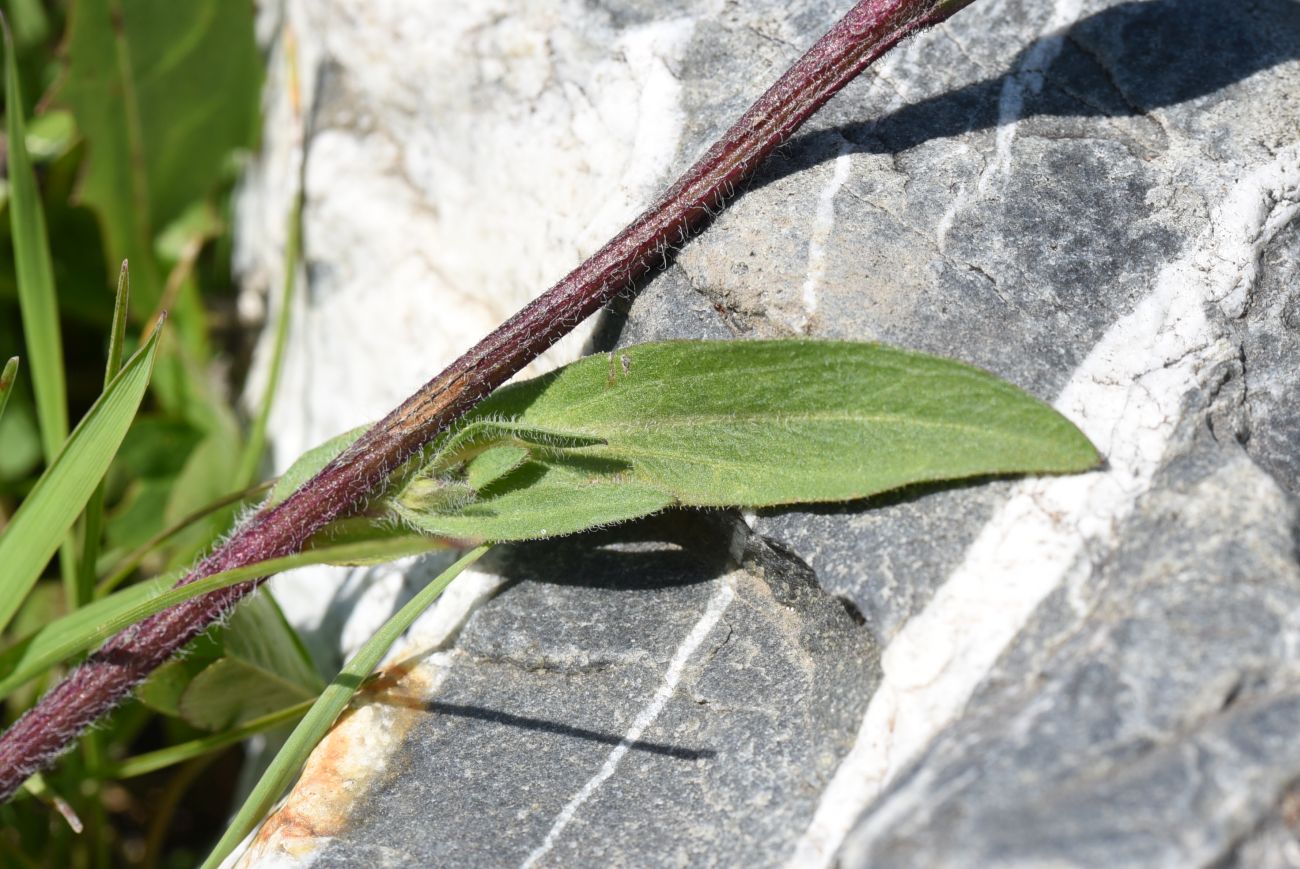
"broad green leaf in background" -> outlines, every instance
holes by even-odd
[[[19,508],[0,537],[0,630],[6,625],[77,518],[106,471],[126,433],[147,388],[161,328],[161,321],[145,344],[134,355],[77,426],[62,449]]]
[[[75,120],[69,112],[55,110],[38,116],[30,120],[27,125],[26,145],[31,159],[38,162],[55,158],[66,152],[73,144],[76,137]]]
[[[194,250],[221,236],[226,227],[219,213],[210,200],[196,200],[156,234],[154,249],[160,261],[167,263],[177,263],[193,255]]]
[[[173,313],[172,342],[164,342],[155,374],[152,392],[165,412],[189,421],[201,431],[215,432],[225,428],[239,430],[220,392],[205,374],[204,368],[214,357],[209,331],[212,325],[205,309],[196,271],[200,255],[213,242],[219,242],[226,227],[213,203],[206,199],[193,202],[181,215],[159,231],[154,246],[159,265],[167,274],[162,296],[156,304],[157,309]],[[178,15],[194,14],[187,5],[178,9]]]
[[[214,868],[254,829],[271,806],[289,784],[313,749],[347,707],[353,695],[380,662],[391,646],[434,601],[458,574],[488,551],[486,546],[480,546],[465,555],[421,590],[377,631],[356,653],[302,719],[252,791],[203,865]]]
[[[135,691],[135,698],[153,710],[175,717],[180,717],[180,703],[186,689],[195,676],[221,657],[224,649],[221,634],[223,629],[218,626],[203,633],[186,647],[184,653],[173,658],[153,671],[149,676]],[[4,662],[4,658],[0,656],[0,667]]]
[[[34,418],[34,411],[29,402],[17,401],[9,403],[5,414],[0,421],[0,483],[10,483],[35,473],[41,460],[41,448],[37,423]]]
[[[242,602],[231,617],[225,630],[225,655],[211,664],[190,681],[179,701],[180,715],[190,724],[201,729],[218,730],[241,724],[315,697],[324,687],[305,649],[269,593],[261,593]]]
[[[183,422],[153,414],[141,414],[136,420],[121,447],[111,475],[122,485],[139,478],[164,479],[174,477],[182,469],[188,456],[202,438],[202,434]]]
[[[157,304],[161,287],[151,248],[156,235],[196,200],[210,193],[220,178],[230,150],[253,144],[261,66],[253,34],[253,4],[208,0],[193,0],[179,6],[172,0],[75,0],[70,11],[66,44],[68,66],[55,98],[72,112],[87,144],[88,162],[81,190],[82,200],[98,214],[107,241],[106,253],[112,266],[129,257],[134,269],[136,313],[147,314]]]
[[[2,419],[5,408],[16,380],[19,366],[19,358],[15,356],[9,359],[0,375],[0,419]]]
[[[105,529],[107,550],[114,555],[136,549],[155,535],[163,527],[166,504],[171,495],[175,480],[192,452],[203,439],[203,433],[182,421],[156,414],[140,414],[125,438],[109,474],[109,500],[117,505],[108,515]]]
[[[444,547],[437,541],[426,537],[408,536],[328,546],[223,572],[180,587],[170,587],[182,574],[178,572],[131,586],[95,601],[54,621],[0,653],[0,698],[59,662],[89,649],[126,627],[181,602],[252,579],[303,566],[368,561],[391,560],[425,553]]]
[[[1099,455],[1077,428],[1044,403],[985,372],[957,362],[873,343],[791,341],[671,342],[641,345],[606,356],[590,357],[545,376],[499,390],[470,413],[467,428],[477,420],[598,440],[601,444],[555,451],[534,450],[529,460],[487,483],[472,499],[445,496],[464,484],[446,476],[447,448],[432,460],[433,473],[412,480],[393,502],[399,517],[426,533],[471,540],[505,540],[555,536],[651,513],[668,506],[761,506],[856,499],[916,483],[999,474],[1076,472],[1097,466]]]

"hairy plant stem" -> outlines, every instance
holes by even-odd
[[[348,511],[384,484],[387,475],[576,325],[652,270],[671,246],[681,244],[707,223],[741,182],[820,107],[867,66],[907,36],[948,17],[974,0],[862,0],[747,110],[719,141],[640,217],[575,270],[493,332],[398,407],[286,500],[258,513],[182,580],[182,584],[231,568],[297,552],[314,531]],[[146,676],[257,587],[259,579],[207,595],[158,614],[116,635],[0,737],[0,800],[9,798],[29,775],[47,765]]]

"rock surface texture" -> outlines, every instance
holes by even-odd
[[[1053,402],[1094,440],[1109,464],[1091,475],[912,490],[854,505],[746,514],[681,514],[563,541],[500,548],[416,627],[385,682],[340,725],[244,858],[250,865],[715,866],[1300,866],[1300,87],[1300,3],[1295,0],[982,0],[943,26],[907,43],[831,102],[703,236],[683,247],[667,270],[583,337],[601,349],[658,338],[805,335],[888,341],[976,363]],[[277,462],[384,411],[614,232],[848,7],[848,2],[661,0],[286,2],[262,14],[272,68],[265,151],[242,197],[242,254],[251,307],[276,283],[284,213],[301,178],[305,260],[275,431]],[[437,565],[282,576],[277,593],[329,669]]]

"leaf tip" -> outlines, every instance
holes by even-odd
[[[5,393],[14,383],[20,362],[20,357],[14,355],[6,363],[2,371],[0,371],[0,394]]]
[[[152,340],[159,334],[169,315],[167,310],[161,310],[151,329],[146,337],[146,341]]]
[[[1061,416],[1066,423],[1070,436],[1067,454],[1060,473],[1081,473],[1108,469],[1109,465],[1105,456],[1086,434],[1077,425]]]

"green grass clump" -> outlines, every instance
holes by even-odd
[[[230,272],[230,197],[242,160],[256,143],[262,62],[253,38],[252,5],[199,0],[157,15],[144,5],[110,0],[6,2],[5,115],[8,172],[0,196],[8,218],[0,222],[0,352],[11,359],[0,374],[0,683],[4,725],[11,723],[83,654],[124,622],[122,605],[137,619],[177,569],[211,544],[264,488],[247,489],[261,467],[269,395],[255,415],[257,435],[246,436],[233,403],[248,363],[246,346],[220,324],[230,318],[236,291]],[[234,735],[290,725],[308,708],[300,692],[259,719],[215,729],[192,722],[166,703],[167,693],[184,698],[189,683],[173,672],[146,694],[156,702],[129,702],[71,755],[0,810],[0,852],[29,865],[182,865],[195,862],[223,829],[231,791],[230,764],[206,764],[218,752],[238,752]],[[240,640],[237,625],[205,633],[192,659],[216,663]],[[310,664],[291,630],[264,596],[272,638],[291,653],[301,675]],[[225,390],[212,388],[212,372],[235,360]],[[147,772],[131,758],[153,755]]]

